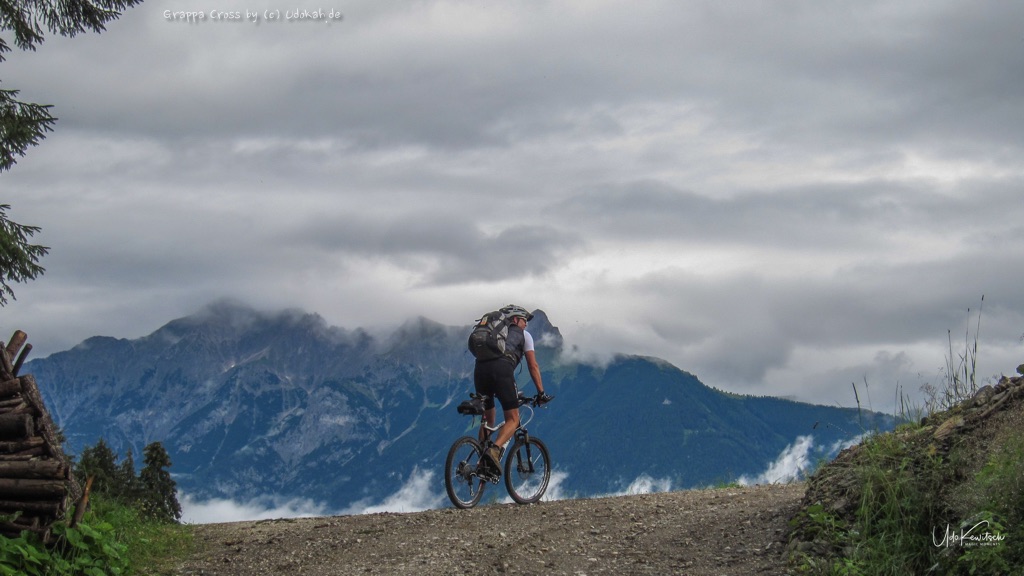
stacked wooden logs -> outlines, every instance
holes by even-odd
[[[43,402],[35,380],[31,375],[18,375],[32,344],[26,344],[27,335],[20,330],[15,332],[7,344],[0,343],[0,535],[15,536],[26,529],[48,539],[53,522],[64,518],[69,504],[78,501],[81,491],[73,477],[70,463],[63,452],[55,426]]]

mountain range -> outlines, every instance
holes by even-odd
[[[333,509],[348,509],[361,503],[378,502],[397,491],[415,474],[427,471],[439,494],[445,455],[453,439],[473,432],[472,423],[454,410],[472,389],[473,359],[465,347],[470,326],[446,326],[420,316],[385,334],[329,326],[321,316],[297,310],[266,312],[222,300],[191,316],[174,320],[138,340],[95,336],[68,350],[28,362],[22,372],[34,374],[52,416],[66,436],[68,452],[75,453],[102,438],[123,457],[129,449],[137,456],[146,444],[159,440],[168,451],[179,489],[198,499],[227,498],[242,502],[266,497],[311,499]],[[528,428],[549,445],[562,494],[581,497],[621,492],[638,478],[657,479],[676,489],[703,486],[759,476],[784,452],[798,443],[815,446],[807,467],[827,458],[865,431],[892,427],[891,417],[847,408],[820,406],[776,398],[736,395],[711,388],[687,372],[657,358],[621,355],[600,366],[565,360],[562,335],[539,309],[528,327],[535,338],[546,389],[556,399],[538,412]],[[522,391],[535,392],[524,368],[517,374]]]

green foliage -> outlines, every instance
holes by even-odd
[[[136,473],[135,461],[131,449],[129,448],[125,457],[114,473],[113,480],[123,493],[131,495],[139,493],[142,489],[140,480]]]
[[[53,531],[56,538],[55,546],[46,546],[34,534],[27,532],[16,538],[0,538],[0,575],[37,576],[103,576],[124,574],[127,566],[125,555],[126,545],[117,541],[113,525],[100,521],[93,524],[83,522],[72,528],[62,524],[55,525]]]
[[[976,370],[977,365],[978,344],[984,295],[982,295],[973,336],[970,331],[971,309],[967,310],[968,322],[964,338],[964,352],[955,352],[951,330],[947,330],[949,350],[945,360],[944,378],[940,389],[928,383],[921,387],[927,397],[925,411],[929,414],[950,409],[977,393],[978,386]]]
[[[939,460],[930,459],[922,462],[914,459],[896,434],[877,435],[866,443],[869,464],[860,468],[861,499],[856,514],[855,552],[850,560],[866,574],[893,575],[920,573],[931,564],[930,540],[935,519],[938,515],[937,504],[930,496],[939,487],[933,483],[938,479]]]
[[[190,527],[147,519],[135,509],[103,496],[95,496],[90,511],[76,527],[70,528],[59,522],[52,531],[55,537],[51,545],[44,545],[37,536],[27,532],[16,538],[0,538],[0,576],[110,576],[142,574],[170,574],[175,563],[192,548],[192,532]]]
[[[143,0],[0,0],[0,31],[13,31],[15,45],[22,50],[33,50],[44,41],[43,27],[56,34],[72,37],[86,31],[103,32],[106,23],[119,17],[122,10],[140,3]],[[57,119],[50,114],[51,106],[24,102],[17,100],[18,90],[0,90],[0,172],[11,168],[30,147],[38,144],[52,128]],[[0,36],[0,62],[5,61],[5,54],[12,50],[3,36]]]
[[[69,37],[88,31],[102,32],[106,23],[119,17],[122,10],[140,3],[143,0],[0,0],[0,32],[13,31],[15,45],[22,50],[33,50],[44,41],[43,26],[53,33]],[[57,119],[50,112],[51,106],[18,101],[19,90],[0,89],[0,172],[10,169],[29,148],[38,144],[53,127]],[[0,307],[7,305],[7,298],[15,298],[10,284],[34,279],[45,271],[37,262],[49,251],[47,247],[29,244],[27,239],[40,230],[36,227],[21,225],[9,220],[5,212],[10,206],[0,204]],[[12,50],[3,36],[0,36],[0,62],[5,61],[5,54]]]
[[[843,551],[841,557],[826,561],[805,559],[805,571],[822,574],[860,575],[897,575],[923,573],[933,563],[934,549],[930,544],[932,522],[936,514],[936,503],[929,497],[941,463],[937,460],[928,460],[923,465],[913,459],[907,446],[894,434],[874,434],[862,443],[863,458],[854,471],[861,492],[852,523],[824,511],[820,504],[809,508],[805,513],[812,521],[815,538],[829,543],[834,549]]]
[[[75,476],[81,479],[93,477],[92,492],[138,510],[144,517],[161,522],[177,522],[181,517],[182,511],[176,495],[176,483],[168,472],[172,462],[161,442],[152,442],[144,448],[145,461],[142,470],[136,475],[133,455],[130,450],[122,463],[117,463],[117,456],[101,438],[96,445],[84,448],[75,469]]]
[[[182,511],[176,496],[176,483],[171,477],[169,471],[171,464],[170,457],[160,442],[153,442],[144,448],[145,464],[139,476],[139,483],[141,487],[139,494],[139,500],[145,513],[156,519],[166,521],[176,521],[181,518]]]
[[[975,492],[981,496],[984,519],[992,526],[1004,526],[1020,527],[1024,526],[1024,431],[1015,431],[1008,439],[996,448],[986,463],[975,477]],[[996,548],[1013,565],[1024,566],[1024,533],[1000,543]],[[989,550],[979,552],[994,552]]]
[[[950,568],[949,573],[956,574],[982,575],[993,574],[1020,574],[1020,568],[1015,572],[1011,572],[1011,566],[1022,566],[1019,562],[1012,562],[1004,536],[1006,529],[998,517],[986,511],[981,513],[961,524],[961,533],[968,531],[977,531],[981,525],[988,535],[994,535],[995,540],[964,548],[962,554],[957,558],[956,565]]]
[[[28,243],[30,238],[39,231],[39,227],[22,225],[10,220],[5,212],[11,207],[3,203],[0,207],[0,307],[6,305],[9,297],[14,300],[15,296],[11,284],[24,282],[34,279],[46,270],[37,263],[49,251],[47,247]],[[6,113],[6,105],[3,100],[5,91],[0,91],[0,123],[5,122],[3,117]],[[2,133],[8,128],[0,124],[0,141],[7,137]],[[3,155],[6,151],[0,148],[0,169],[3,169]]]
[[[803,513],[811,519],[811,535],[836,544],[845,544],[848,539],[848,534],[842,521],[834,514],[828,512],[819,502],[808,507]]]
[[[16,575],[33,576],[109,576],[159,573],[163,564],[171,564],[191,548],[191,529],[176,523],[182,513],[176,497],[176,487],[168,472],[171,462],[161,443],[155,442],[145,446],[146,462],[140,474],[136,476],[131,451],[120,465],[113,450],[101,438],[96,445],[83,450],[74,470],[79,478],[93,477],[89,511],[78,525],[69,528],[64,522],[53,526],[53,543],[47,547],[35,535],[26,531],[17,538],[0,538],[0,576]]]
[[[173,566],[193,547],[192,530],[190,526],[155,519],[135,507],[125,506],[115,499],[101,497],[93,502],[88,518],[98,518],[115,526],[120,539],[126,546],[125,558],[128,566],[126,574],[158,574],[171,573]]]
[[[900,413],[908,422],[889,434],[875,434],[865,441],[854,467],[860,500],[853,518],[842,519],[825,514],[821,506],[808,508],[801,517],[810,519],[810,526],[804,533],[827,542],[833,550],[842,550],[841,558],[823,558],[804,554],[803,571],[821,574],[1024,574],[1024,560],[1024,538],[1006,538],[1006,526],[1024,526],[1024,432],[1016,431],[993,448],[962,439],[941,456],[928,430],[921,427],[921,416],[931,417],[945,411],[956,413],[962,403],[975,395],[979,386],[976,375],[981,315],[981,305],[971,334],[972,316],[970,308],[962,353],[954,352],[952,332],[948,331],[949,349],[941,389],[930,385],[922,386],[927,398],[924,407],[909,405],[900,393]],[[860,398],[855,384],[854,395],[860,408]],[[979,452],[985,464],[978,468]]]
[[[57,119],[50,114],[51,106],[24,102],[17,99],[19,92],[15,90],[0,90],[0,172],[11,168],[19,157],[23,157],[29,148],[38,144],[52,128]]]
[[[95,446],[87,447],[81,453],[75,471],[78,478],[93,477],[92,493],[105,495],[123,493],[122,487],[119,482],[118,471],[115,452],[108,446],[105,440],[100,438]]]
[[[911,434],[881,434],[870,437],[861,446],[863,454],[854,469],[860,491],[860,500],[852,518],[842,518],[829,512],[820,504],[809,506],[794,522],[806,517],[809,521],[803,528],[804,537],[826,544],[833,552],[829,557],[807,553],[796,557],[803,573],[836,575],[967,574],[1024,574],[1024,539],[1008,533],[1008,528],[1024,525],[1024,431],[1015,431],[1010,438],[995,448],[982,468],[964,478],[966,458],[954,449],[948,458],[924,455],[926,451],[910,440]],[[976,495],[963,501],[955,498],[958,493]]]
[[[0,574],[6,576],[42,574],[44,569],[49,563],[51,555],[45,547],[41,546],[37,539],[28,533],[24,533],[16,538],[6,538],[0,537]]]
[[[105,30],[105,24],[119,17],[122,10],[141,3],[141,0],[0,0],[0,30],[12,30],[15,35],[15,45],[24,50],[32,50],[44,40],[41,24],[46,26],[51,32],[72,38],[85,31],[101,32]],[[0,61],[3,61],[3,54],[11,50],[6,41],[0,36]]]
[[[988,505],[992,507],[994,511],[1004,515],[1011,525],[1024,525],[1024,431],[1015,431],[1008,439],[997,447],[977,476],[977,484]]]
[[[90,576],[98,576],[106,574],[122,574],[127,565],[125,554],[127,546],[117,541],[113,525],[107,522],[99,521],[93,526],[84,522],[72,527],[59,524],[53,528],[59,542],[62,552],[54,557],[54,572],[70,574],[84,574]]]

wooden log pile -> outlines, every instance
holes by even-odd
[[[19,376],[19,372],[31,347],[24,332],[17,330],[7,344],[0,342],[0,536],[16,536],[25,530],[37,533],[47,540],[53,523],[64,518],[69,505],[78,501],[81,496],[81,489],[73,478],[71,465],[64,453],[54,424],[45,406],[34,378],[30,375]]]

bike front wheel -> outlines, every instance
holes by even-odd
[[[548,486],[551,472],[551,464],[548,450],[543,442],[536,438],[531,437],[527,440],[520,439],[516,441],[507,457],[504,468],[504,477],[509,494],[515,502],[522,504],[531,504],[540,501]]]
[[[469,437],[461,437],[453,443],[447,456],[445,467],[445,486],[448,497],[455,506],[461,509],[472,508],[480,501],[485,487],[485,481],[478,476],[477,471],[482,453],[482,448],[478,441]]]

